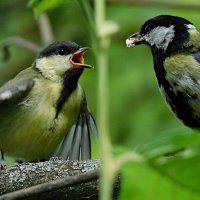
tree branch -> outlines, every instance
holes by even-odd
[[[7,61],[10,57],[9,47],[14,44],[15,45],[21,46],[30,50],[36,53],[38,53],[41,49],[42,48],[38,45],[28,40],[18,36],[14,36],[6,39],[2,42],[3,54],[3,58],[2,56],[3,61]],[[46,13],[42,13],[44,14],[41,14],[38,21],[42,42],[45,45],[47,45],[53,42],[54,39],[53,32],[48,16]]]
[[[41,36],[42,42],[45,45],[47,45],[53,42],[54,40],[53,32],[50,21],[47,14],[46,13],[42,13],[39,18],[38,23]]]
[[[86,172],[86,173],[73,176],[57,180],[42,184],[41,184],[24,189],[23,189],[13,192],[4,195],[0,197],[0,200],[7,199],[11,200],[18,199],[26,198],[26,199],[33,196],[43,194],[41,193],[56,191],[56,190],[71,186],[75,186],[78,184],[79,184],[91,181],[97,179],[99,176],[99,170],[91,170],[93,171]]]
[[[54,158],[49,161],[34,163],[26,163],[9,167],[8,169],[0,171],[0,193],[5,195],[0,196],[0,200],[24,199],[29,200],[35,199],[39,200],[46,199],[66,199],[66,194],[68,199],[79,200],[87,198],[88,199],[97,199],[99,187],[98,186],[99,181],[98,181],[100,165],[100,160],[76,161],[67,161],[61,160],[57,158]],[[119,176],[116,182],[114,196],[117,196],[119,192],[119,181],[120,183]]]

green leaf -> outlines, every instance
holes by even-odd
[[[53,9],[61,5],[67,1],[65,0],[30,0],[29,2],[29,6],[33,7],[36,15],[38,16],[39,15],[44,12],[49,11],[47,10]]]
[[[145,142],[137,147],[136,151],[140,153],[147,158],[148,162],[147,163],[156,170],[180,185],[197,192],[200,192],[200,183],[199,179],[200,163],[200,135],[199,131],[194,131],[190,129],[185,128],[181,129],[176,129],[168,131],[150,140]]]
[[[151,159],[166,154],[173,153],[194,145],[196,144],[200,144],[200,133],[197,132],[187,128],[181,128],[179,129],[175,129],[168,131],[163,132],[165,133],[160,134],[155,137],[155,136],[152,138],[136,147],[136,152],[140,153],[146,157],[147,159]]]
[[[160,171],[163,174],[179,184],[180,185],[188,188],[196,192],[200,193],[200,183],[199,179],[200,163],[200,151],[199,153],[200,146],[198,146],[195,152],[195,147],[194,149],[186,150],[186,152],[182,156],[178,155],[179,156],[172,157],[169,159],[162,160],[162,159],[156,161],[153,165],[155,169]],[[188,150],[190,152],[186,153]]]
[[[185,188],[179,185],[181,184],[177,184],[177,181],[172,181],[168,178],[162,173],[157,173],[157,171],[153,168],[151,168],[143,163],[129,163],[125,165],[124,165],[121,172],[121,176],[123,177],[120,189],[120,200],[152,200],[156,199],[161,200],[199,200],[200,198],[200,194]],[[191,179],[187,179],[187,181],[189,180]]]

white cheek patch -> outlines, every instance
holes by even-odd
[[[44,57],[36,60],[35,68],[39,69],[40,72],[47,78],[56,80],[60,79],[63,74],[68,70],[72,68],[72,66],[69,60],[70,60],[71,54],[70,55],[62,56],[57,55],[53,55],[48,57]]]
[[[174,27],[172,24],[170,27],[166,27],[162,26],[157,27],[152,30],[146,35],[144,37],[145,41],[149,43],[152,47],[154,45],[159,49],[161,49],[166,50],[169,44],[173,39],[175,35],[175,32]]]

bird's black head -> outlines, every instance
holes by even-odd
[[[197,30],[196,29],[192,23],[185,19],[180,17],[167,15],[162,15],[152,18],[145,22],[141,28],[140,32],[134,34],[128,37],[126,41],[127,46],[134,46],[140,44],[146,44],[150,46],[151,48],[156,49],[160,51],[166,52],[166,51],[170,46],[170,49],[176,48],[176,50],[182,48],[184,42],[188,40],[189,38],[189,30],[193,29]]]
[[[141,29],[140,33],[144,35],[149,34],[152,30],[156,28],[163,27],[167,28],[173,26],[175,31],[179,32],[183,31],[183,32],[187,30],[187,29],[186,25],[191,24],[192,26],[192,23],[185,19],[180,17],[167,15],[162,15],[155,17],[148,20],[147,20],[141,28]]]
[[[67,56],[65,55],[71,54],[77,51],[80,47],[79,45],[74,42],[70,41],[59,41],[55,42],[49,45],[45,48],[39,53],[38,58],[48,57],[54,55]]]

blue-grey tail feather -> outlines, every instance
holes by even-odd
[[[89,126],[91,129],[95,137],[98,138],[98,131],[95,119],[94,118],[90,112],[88,112],[87,115],[87,119]]]
[[[56,157],[61,157],[66,160],[67,160],[71,151],[72,144],[74,136],[76,129],[76,124],[73,124],[73,125],[68,133],[64,138],[57,148],[53,155],[53,157],[58,156]]]
[[[81,158],[82,160],[86,160],[91,159],[91,144],[90,131],[89,127],[88,122],[87,114],[84,114],[83,121],[84,119],[82,129],[81,149]]]
[[[53,155],[53,156],[60,157],[66,160],[68,159],[71,160],[87,160],[91,159],[91,134],[92,132],[96,139],[98,136],[98,132],[95,120],[90,112],[81,112],[78,117],[77,121],[73,125],[69,132],[68,132],[59,145]]]
[[[77,126],[75,131],[73,140],[70,153],[69,158],[69,160],[77,160],[79,159],[80,151],[81,138],[82,130],[82,117],[80,114],[78,121]]]

